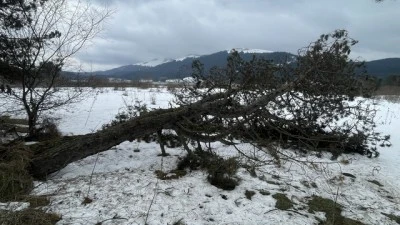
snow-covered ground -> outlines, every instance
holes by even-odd
[[[100,88],[92,91],[92,95],[84,100],[76,104],[70,105],[66,108],[52,112],[52,116],[59,118],[58,123],[60,131],[67,135],[76,134],[86,134],[101,129],[102,125],[111,122],[117,113],[122,111],[126,111],[126,107],[130,105],[134,105],[138,100],[141,105],[146,104],[147,107],[152,109],[161,108],[166,108],[171,107],[170,102],[173,96],[169,91],[164,88],[153,88],[149,89],[133,88],[127,88],[116,90],[112,88]]]
[[[377,106],[379,110],[376,118],[378,125],[377,130],[391,135],[392,147],[380,149],[381,154],[379,158],[369,159],[359,155],[343,155],[336,161],[329,160],[329,154],[319,158],[311,156],[303,156],[299,159],[308,163],[288,161],[282,163],[281,167],[269,164],[259,164],[256,170],[257,177],[253,177],[245,168],[240,168],[237,174],[241,182],[233,191],[225,191],[208,184],[206,171],[188,171],[187,175],[175,180],[159,180],[154,173],[157,169],[166,172],[175,168],[178,161],[185,153],[182,148],[166,149],[171,156],[159,158],[160,149],[156,143],[132,142],[125,142],[105,152],[100,153],[70,164],[55,174],[47,182],[35,182],[34,195],[50,195],[51,203],[45,210],[62,214],[62,220],[57,224],[150,224],[173,224],[179,221],[188,224],[318,224],[316,217],[325,218],[323,213],[309,213],[307,202],[313,194],[334,200],[343,206],[342,215],[369,224],[397,224],[381,213],[400,215],[400,141],[397,134],[400,126],[400,104],[381,100]],[[112,89],[100,89],[91,97],[80,103],[53,113],[59,120],[59,127],[64,134],[84,134],[100,129],[103,124],[111,121],[116,113],[127,104],[133,104],[138,100],[153,108],[165,108],[170,107],[171,94],[164,89],[153,89],[149,90],[129,88],[123,91],[116,91]],[[276,210],[275,205],[276,200],[271,196],[276,193],[283,193],[296,204],[290,211]],[[212,146],[218,154],[225,157],[236,156],[244,160],[235,150],[220,143],[216,143]],[[241,150],[268,159],[263,153],[256,152],[249,146],[244,144],[239,146]],[[250,200],[244,195],[247,190],[257,193]],[[85,197],[92,199],[90,204],[82,204]],[[369,182],[374,180],[384,186]]]

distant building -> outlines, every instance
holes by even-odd
[[[127,79],[115,78],[108,78],[108,81],[111,83],[131,83],[132,81]]]
[[[186,77],[182,79],[169,79],[165,80],[165,83],[170,84],[177,84],[194,85],[196,83],[195,79],[191,77]]]
[[[139,82],[142,83],[153,83],[153,80],[151,79],[140,79]]]
[[[179,83],[183,83],[183,80],[179,79],[168,79],[164,82],[169,83],[173,83],[178,84]]]

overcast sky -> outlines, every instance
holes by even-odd
[[[95,0],[96,4],[106,4],[115,12],[106,24],[104,32],[88,47],[81,51],[76,57],[80,62],[84,64],[86,69],[92,67],[93,70],[106,69],[124,65],[147,61],[157,58],[177,58],[193,54],[201,55],[234,48],[253,48],[296,53],[298,49],[317,39],[320,34],[330,32],[336,29],[347,29],[352,37],[360,42],[353,50],[353,57],[360,57],[365,60],[370,60],[391,57],[400,57],[400,0],[387,0],[382,3],[377,3],[373,0]]]

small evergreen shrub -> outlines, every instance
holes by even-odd
[[[182,160],[178,163],[177,170],[183,170],[186,168],[190,168],[191,170],[202,169],[206,170],[208,173],[207,180],[213,185],[224,190],[232,190],[239,184],[239,179],[235,176],[236,172],[239,167],[239,164],[236,158],[231,158],[225,159],[210,152],[200,151],[202,150],[197,150],[193,153],[188,155]]]

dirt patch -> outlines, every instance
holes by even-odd
[[[184,170],[172,170],[168,172],[164,172],[160,170],[156,170],[155,173],[158,179],[165,180],[179,179],[180,178],[186,175],[187,172]]]
[[[381,187],[385,186],[383,185],[379,182],[376,180],[367,180],[367,181],[376,185],[380,187]]]
[[[93,202],[93,199],[89,198],[90,197],[85,197],[83,201],[82,200],[82,205],[85,205],[89,204]]]
[[[271,194],[269,191],[265,190],[259,190],[259,193],[262,195],[266,196]]]
[[[246,190],[245,193],[246,198],[250,200],[252,199],[252,197],[257,193],[253,191]]]
[[[303,180],[299,182],[304,186],[308,188],[312,188],[310,187],[314,188],[318,188],[317,184],[314,182],[309,182],[305,180]]]
[[[324,212],[326,217],[326,221],[322,221],[318,224],[321,225],[362,225],[364,224],[360,222],[352,219],[346,218],[341,215],[342,210],[342,206],[339,204],[329,199],[327,199],[317,196],[313,196],[313,198],[308,202],[309,208],[309,213],[313,213],[317,211]]]
[[[276,199],[276,202],[275,207],[278,209],[283,210],[287,210],[293,207],[293,203],[285,194],[279,193],[277,193],[271,196],[275,199]]]
[[[400,224],[400,216],[398,216],[391,214],[381,213],[390,219],[394,221],[399,224]]]
[[[353,175],[354,174],[348,173],[342,173],[342,175],[356,179],[355,178],[357,177]]]

